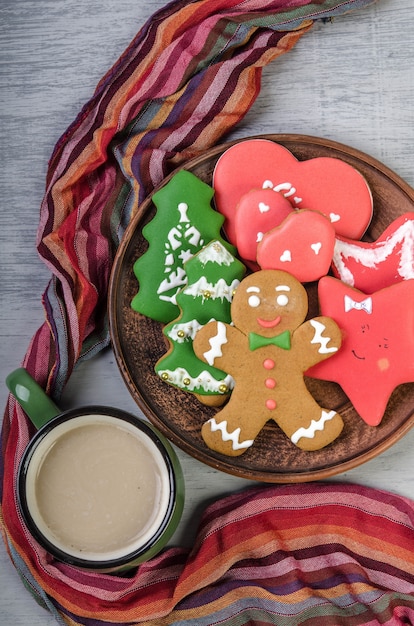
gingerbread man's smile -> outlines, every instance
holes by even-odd
[[[281,316],[277,316],[276,318],[270,320],[266,320],[261,318],[257,318],[257,322],[261,327],[266,328],[273,328],[277,326],[280,322],[281,320]]]

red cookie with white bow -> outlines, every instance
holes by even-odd
[[[257,263],[263,269],[282,269],[294,275],[299,281],[304,283],[317,280],[328,273],[332,260],[335,242],[335,229],[326,217],[316,211],[300,210],[293,212],[277,227],[266,233],[257,247]]]
[[[315,365],[306,374],[312,377],[337,382],[346,394],[363,420],[371,426],[377,426],[381,421],[393,390],[400,384],[414,381],[414,279],[400,282],[371,294],[367,294],[355,289],[332,277],[324,277],[319,282],[319,298],[321,313],[334,319],[342,330],[343,338],[341,349],[329,361]]]
[[[396,283],[414,278],[414,212],[408,212],[395,219],[377,240],[371,243],[356,241],[340,237],[336,239],[332,263],[332,268],[334,275],[346,283],[369,294]]]
[[[353,167],[341,159],[328,157],[319,157],[299,162],[290,151],[281,145],[266,139],[251,139],[236,143],[225,151],[217,161],[213,174],[213,187],[215,191],[215,202],[217,210],[225,216],[224,230],[230,242],[236,245],[236,229],[235,218],[239,201],[246,193],[257,188],[272,188],[285,196],[294,208],[304,208],[318,211],[328,217],[334,226],[337,234],[353,239],[360,239],[371,221],[373,208],[371,191],[364,177]]]
[[[272,189],[260,189],[253,190],[243,196],[238,204],[235,216],[235,224],[237,241],[236,245],[240,258],[245,261],[256,262],[257,246],[262,239],[264,234],[278,225],[290,214],[294,211],[293,207],[288,200],[280,193],[276,192]]]
[[[232,324],[212,320],[197,332],[193,344],[195,354],[207,363],[230,374],[234,380],[234,388],[227,404],[202,426],[202,437],[209,448],[233,457],[242,454],[251,446],[266,422],[273,419],[295,446],[308,451],[318,450],[335,440],[343,429],[342,419],[334,409],[322,408],[308,391],[303,374],[309,367],[330,357],[338,351],[341,343],[341,331],[332,319],[321,316],[305,321],[308,310],[307,290],[297,279],[287,272],[274,270],[263,270],[250,274],[237,286],[231,307]]]

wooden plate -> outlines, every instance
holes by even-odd
[[[337,410],[342,415],[345,425],[341,436],[326,448],[315,452],[305,452],[293,445],[274,422],[269,422],[262,431],[251,448],[239,457],[228,457],[212,451],[204,444],[200,433],[202,424],[214,414],[216,409],[202,405],[193,395],[174,388],[161,381],[154,372],[154,364],[167,351],[161,324],[138,314],[131,309],[130,302],[139,287],[133,272],[134,261],[145,252],[148,245],[142,235],[142,228],[154,215],[155,209],[150,195],[142,204],[126,232],[116,256],[110,283],[109,310],[112,342],[118,365],[129,390],[144,414],[165,435],[180,448],[202,462],[231,474],[260,481],[280,483],[306,481],[325,478],[350,469],[369,460],[385,450],[403,436],[414,425],[414,383],[401,385],[393,392],[381,424],[376,427],[367,426],[356,413],[351,403],[337,384],[311,379],[307,380],[310,390],[321,405]],[[354,149],[328,140],[299,135],[267,135],[262,137],[283,144],[300,160],[323,156],[339,158],[356,168],[366,179],[372,190],[374,203],[374,217],[364,240],[371,241],[377,239],[391,222],[401,214],[414,210],[414,191],[398,176],[376,160]],[[209,184],[216,161],[233,142],[218,146],[186,164],[185,168]],[[316,284],[308,286],[310,316],[317,315]]]

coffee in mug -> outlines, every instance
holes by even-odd
[[[32,439],[24,453],[19,467],[17,488],[19,504],[25,523],[37,541],[58,559],[84,568],[102,571],[115,571],[138,564],[159,552],[175,531],[183,509],[184,485],[180,466],[172,446],[152,425],[125,412],[106,407],[83,407],[49,418]],[[8,381],[9,389],[20,391]]]

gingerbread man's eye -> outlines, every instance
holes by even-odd
[[[276,297],[276,301],[279,306],[285,306],[288,304],[289,300],[288,296],[285,294],[281,294]]]
[[[255,308],[257,308],[260,304],[261,301],[260,300],[259,296],[255,295],[250,295],[248,299],[248,303],[250,307]]]

